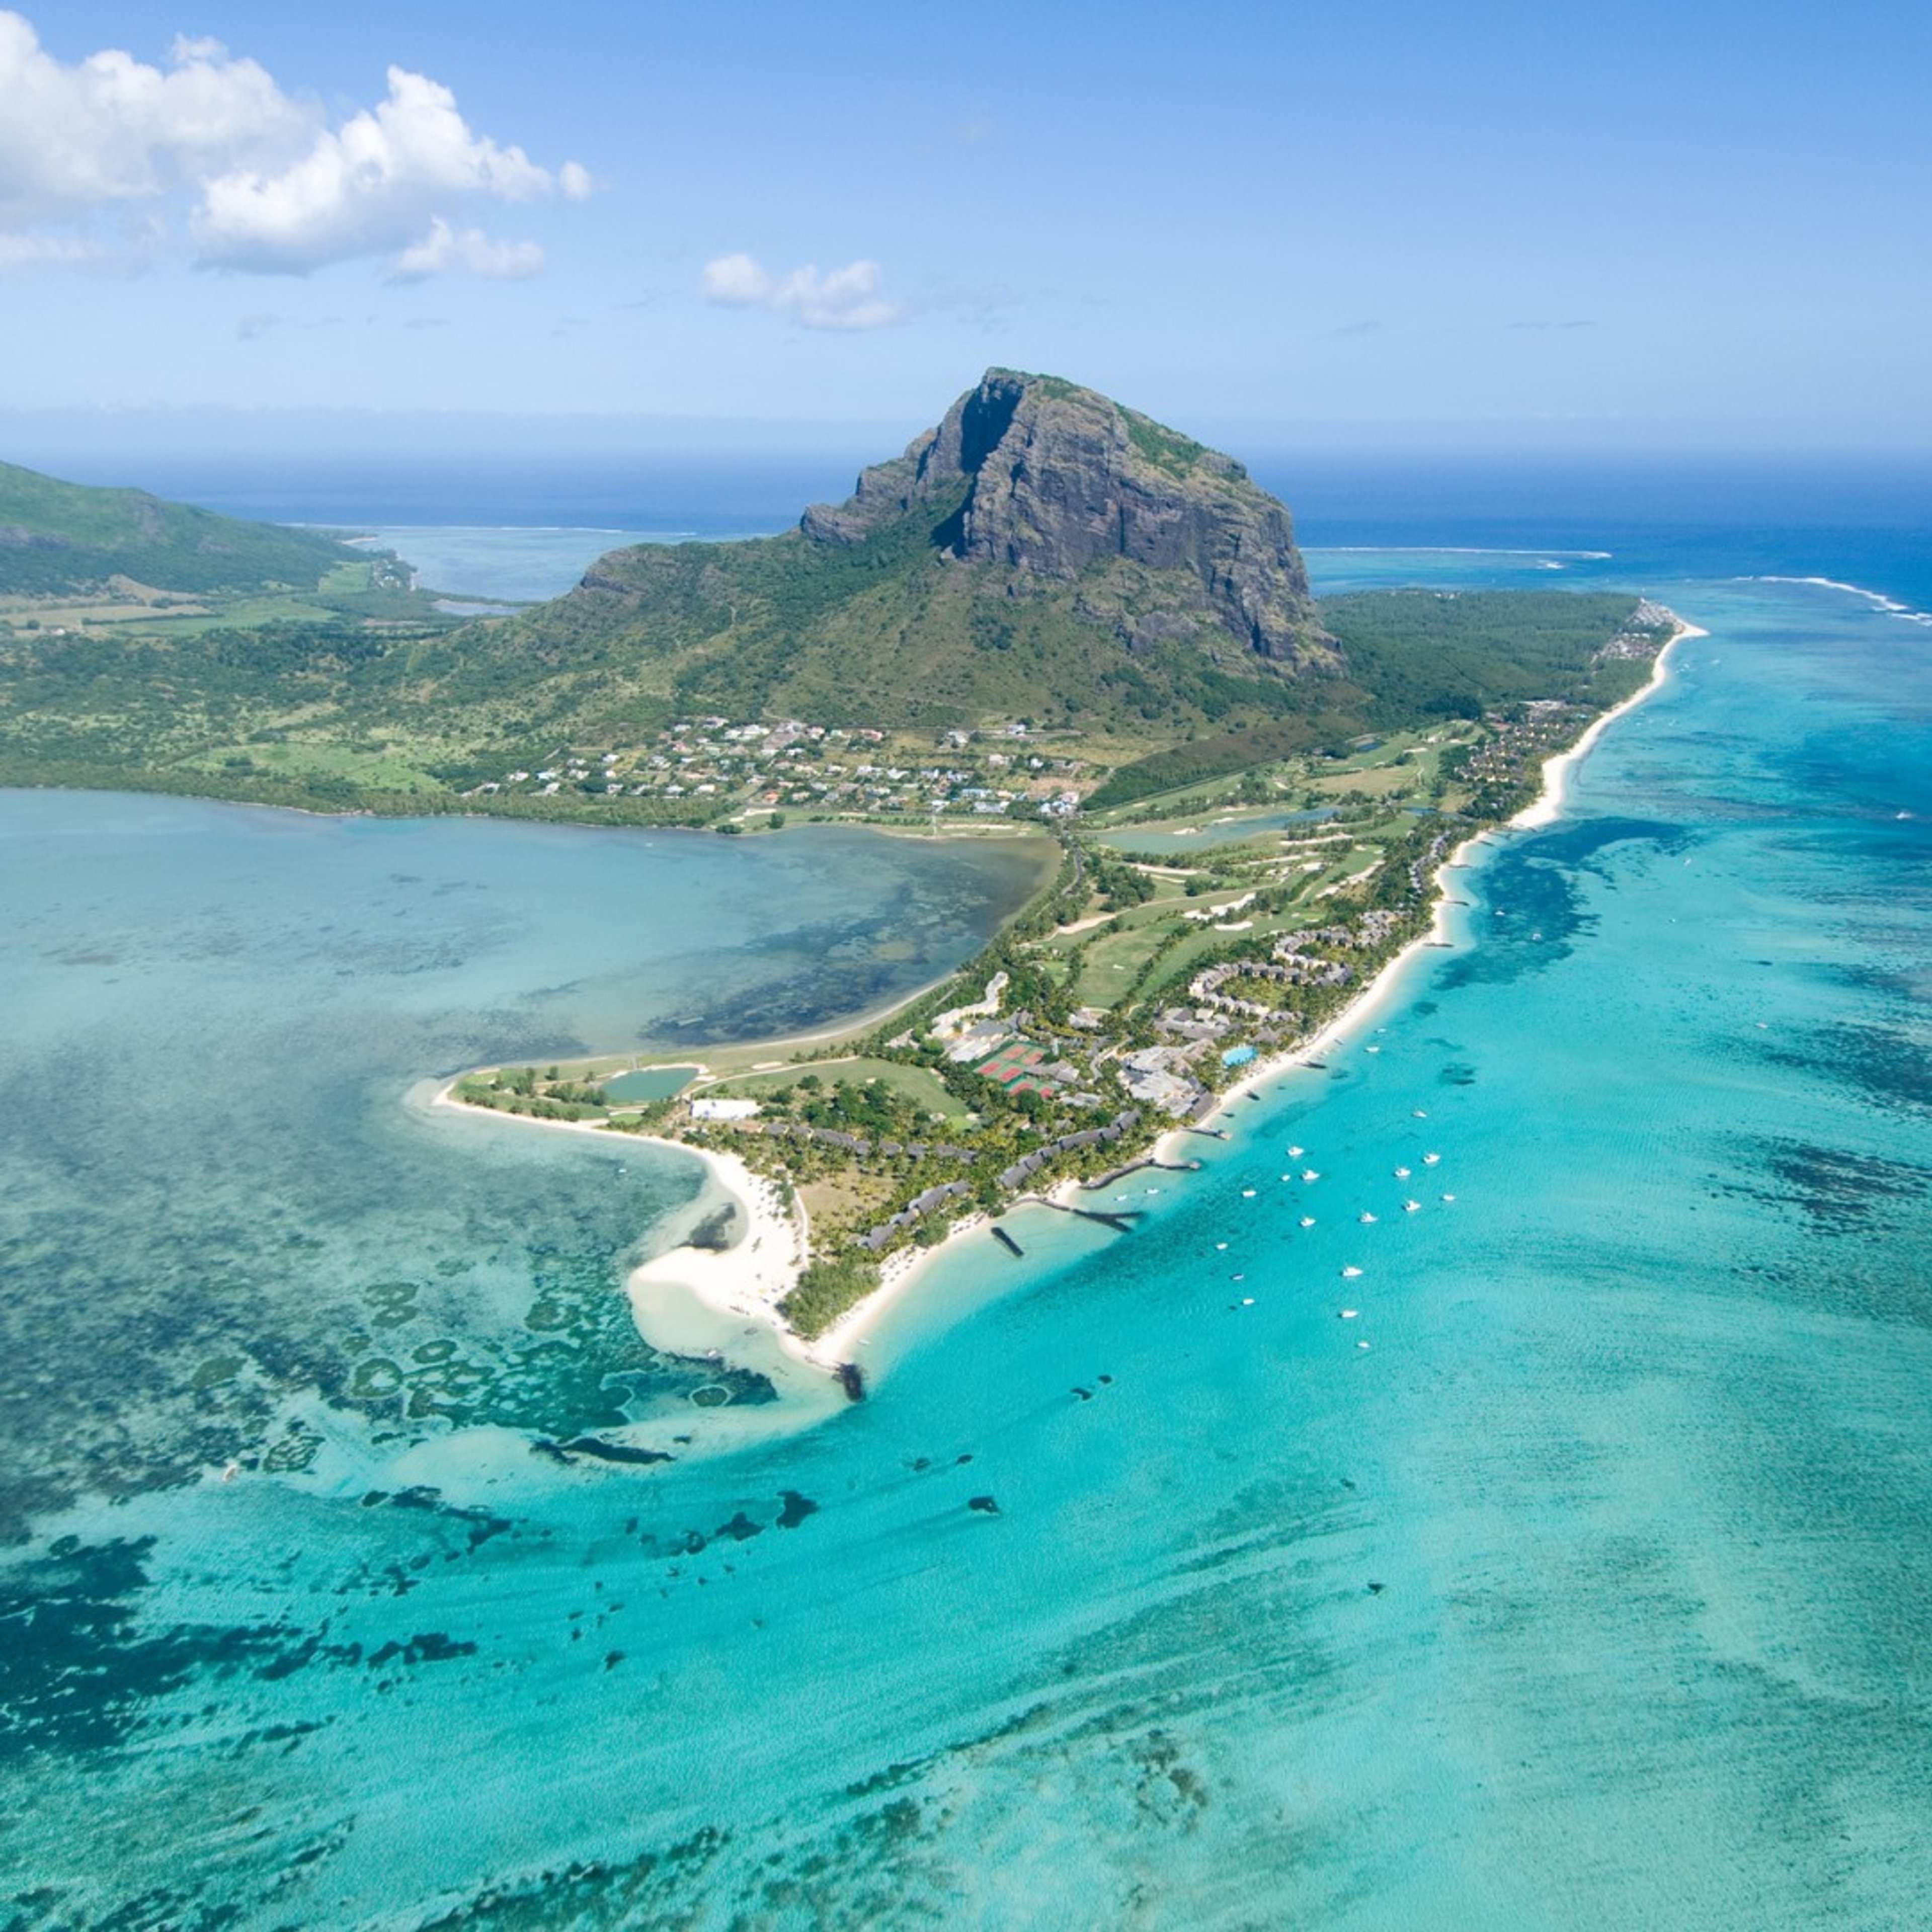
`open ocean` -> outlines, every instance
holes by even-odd
[[[755,842],[478,823],[330,821],[176,800],[0,793],[0,1902],[21,1927],[749,1927],[1894,1928],[1932,1921],[1932,491],[1922,469],[1293,475],[1254,465],[1297,508],[1318,591],[1382,583],[1628,584],[1709,632],[1677,647],[1665,687],[1599,740],[1552,826],[1496,841],[1454,880],[1456,950],[1426,952],[1324,1066],[1274,1082],[1192,1178],[1162,1174],[1128,1237],[1036,1213],[1017,1263],[983,1237],[954,1245],[883,1327],[872,1397],[808,1430],[704,1453],[713,1419],[775,1408],[754,1376],[654,1357],[632,1330],[620,1280],[705,1208],[681,1157],[424,1112],[419,1083],[472,1061],[782,1031],[878,1001],[964,957],[1031,883],[1020,854],[808,829]],[[652,1468],[559,1468],[531,1441],[689,1411],[689,1453]],[[542,514],[493,594],[544,595],[601,546]],[[435,527],[448,558],[514,507],[452,494],[364,526]],[[608,530],[694,527],[609,499],[576,518]]]

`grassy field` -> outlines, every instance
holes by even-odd
[[[845,1168],[800,1184],[797,1191],[813,1229],[814,1250],[820,1250],[824,1230],[837,1225],[860,1230],[873,1221],[888,1206],[895,1192],[892,1182]]]
[[[183,763],[184,768],[214,772],[229,767],[230,760],[245,759],[250,766],[280,777],[344,779],[356,785],[393,794],[430,794],[442,790],[406,748],[364,748],[342,743],[292,740],[280,742],[249,742],[218,748]]]
[[[437,616],[430,598],[402,586],[386,557],[356,556],[329,566],[312,589],[279,586],[194,592],[160,589],[122,575],[100,586],[52,592],[14,591],[0,595],[0,626],[26,635],[103,631],[160,639],[194,638],[216,630],[248,630],[276,624],[323,625],[349,620],[452,628],[454,620]]]
[[[830,1088],[841,1082],[860,1085],[877,1079],[923,1111],[953,1121],[967,1118],[967,1112],[934,1074],[927,1070],[890,1060],[855,1057],[850,1058],[813,1061],[763,1072],[740,1075],[694,1086],[690,1096],[756,1098],[795,1084],[802,1075],[814,1074]]]

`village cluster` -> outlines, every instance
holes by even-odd
[[[790,720],[769,725],[710,716],[671,724],[642,745],[596,752],[560,748],[545,763],[512,769],[476,787],[468,796],[524,795],[682,801],[742,810],[820,809],[868,813],[1061,818],[1078,808],[1080,761],[1035,749],[1023,723],[981,731],[950,730],[932,738]]]

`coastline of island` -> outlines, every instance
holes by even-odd
[[[928,1264],[994,1218],[982,1208],[962,1216],[933,1243],[898,1247],[882,1259],[878,1283],[812,1336],[798,1333],[782,1306],[812,1259],[809,1222],[802,1203],[734,1153],[668,1137],[626,1131],[623,1138],[682,1151],[704,1166],[706,1192],[730,1202],[738,1224],[736,1238],[726,1249],[676,1244],[631,1270],[626,1286],[640,1336],[665,1353],[718,1358],[751,1339],[764,1340],[763,1353],[818,1383],[822,1398],[839,1389],[854,1400],[863,1392],[863,1377],[853,1354],[926,1272]],[[1468,853],[1498,832],[1539,829],[1560,816],[1574,771],[1610,724],[1648,699],[1668,680],[1670,655],[1680,641],[1708,634],[1673,616],[1672,634],[1657,651],[1648,677],[1640,688],[1592,720],[1574,743],[1542,761],[1538,795],[1505,821],[1480,828],[1442,856],[1432,873],[1430,924],[1390,956],[1340,1010],[1289,1048],[1261,1058],[1216,1098],[1205,1119],[1225,1118],[1232,1106],[1270,1082],[1306,1068],[1358,1030],[1393,997],[1404,970],[1421,951],[1451,945],[1450,888],[1442,874],[1466,866]],[[1198,1121],[1162,1127],[1135,1156],[1132,1164],[1198,1165],[1180,1161],[1187,1136],[1202,1130]],[[1039,1192],[1011,1198],[1000,1211],[1030,1202],[1071,1208],[1093,1184],[1068,1176]],[[788,1041],[761,1043],[760,1050],[781,1054],[787,1046],[858,1036],[877,1022],[875,1016]],[[512,1114],[509,1117],[610,1140],[611,1130],[601,1124]],[[440,1087],[433,1104],[469,1114],[498,1113],[458,1096],[460,1076]],[[928,987],[886,1010],[894,1013],[936,990]]]
[[[924,1263],[943,1247],[986,1224],[984,1213],[971,1213],[952,1225],[939,1247],[899,1250],[881,1262],[879,1285],[814,1336],[802,1336],[790,1325],[780,1306],[811,1259],[809,1219],[801,1200],[784,1201],[779,1187],[735,1154],[656,1135],[626,1133],[622,1142],[663,1149],[698,1162],[706,1177],[692,1206],[713,1205],[722,1196],[738,1222],[733,1241],[722,1249],[680,1240],[630,1269],[624,1284],[641,1337],[663,1352],[699,1358],[718,1354],[752,1322],[768,1330],[782,1354],[801,1367],[838,1378],[868,1324],[899,1297]],[[454,1078],[436,1087],[427,1101],[431,1108],[592,1138],[608,1148],[613,1144],[610,1130],[592,1123],[505,1114],[460,1100]]]

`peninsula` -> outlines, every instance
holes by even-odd
[[[798,1358],[839,1377],[855,1397],[864,1385],[850,1344],[878,1305],[948,1237],[986,1222],[1014,1256],[1022,1251],[998,1218],[1015,1205],[1042,1202],[1126,1232],[1138,1216],[1103,1204],[1106,1191],[1140,1168],[1188,1166],[1187,1135],[1226,1133],[1212,1122],[1240,1093],[1291,1066],[1309,1064],[1361,1017],[1417,946],[1445,944],[1442,874],[1483,833],[1553,817],[1568,765],[1610,716],[1553,702],[1456,733],[1360,749],[1330,772],[1304,772],[1296,810],[1254,804],[1250,778],[1159,800],[1166,820],[1113,814],[1112,831],[1064,820],[1059,876],[976,961],[884,1022],[832,1039],[710,1048],[689,1063],[610,1055],[570,1064],[482,1069],[448,1084],[443,1101],[574,1129],[648,1136],[699,1153],[744,1217],[731,1247],[679,1250],[639,1269],[631,1285],[642,1326],[661,1346],[674,1339],[651,1319],[652,1298],[672,1286],[694,1293],[722,1315],[768,1322]],[[1630,628],[1606,643],[1651,678],[1624,706],[1655,686],[1670,645],[1691,631],[1657,605],[1639,604]],[[1184,848],[1147,855],[1136,838]]]
[[[543,1121],[668,1139],[706,1155],[751,1225],[735,1256],[688,1252],[651,1264],[634,1291],[676,1279],[778,1327],[800,1353],[860,1386],[847,1347],[860,1309],[956,1228],[988,1220],[1040,1200],[1126,1231],[1136,1217],[1096,1198],[1138,1167],[1186,1163],[1188,1144],[1244,1083],[1316,1052],[1411,947],[1441,941],[1439,873],[1468,842],[1553,795],[1567,753],[1647,685],[1681,626],[1670,611],[1631,594],[1390,592],[1314,604],[1286,512],[1222,458],[1072,384],[994,370],[901,457],[866,471],[844,504],[807,509],[796,531],[760,544],[640,547],[604,558],[568,597],[488,630],[491,649],[565,673],[592,662],[662,688],[682,708],[639,762],[583,751],[541,782],[617,785],[641,769],[682,796],[737,793],[740,826],[836,815],[1050,828],[1062,846],[1058,876],[976,961],[904,1009],[834,1040],[750,1045],[654,1064],[636,1055],[477,1071],[449,1084],[449,1101]]]

